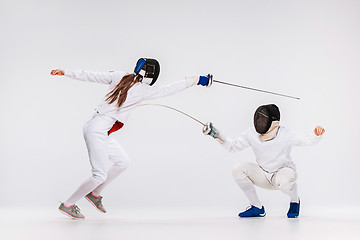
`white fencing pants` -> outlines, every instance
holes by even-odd
[[[83,183],[80,186],[64,204],[68,206],[72,205],[90,192],[95,191],[94,196],[100,195],[101,191],[114,179],[129,166],[130,160],[126,153],[112,135],[108,136],[108,132],[114,124],[116,120],[110,117],[98,114],[94,114],[90,120],[85,124],[83,129],[84,133],[84,136],[88,151],[90,163],[92,168],[92,176]],[[113,162],[114,165],[108,169],[109,161]]]
[[[270,174],[265,171],[258,165],[254,163],[241,163],[234,166],[233,171],[233,176],[238,185],[242,189],[252,205],[261,208],[262,205],[257,195],[254,185],[265,189],[272,190],[279,190],[290,196],[290,202],[298,202],[298,198],[296,181],[297,175],[295,170],[291,168],[282,168],[275,172]]]

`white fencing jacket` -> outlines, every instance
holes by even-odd
[[[125,124],[129,116],[130,110],[134,109],[141,101],[146,100],[154,99],[174,94],[179,92],[197,83],[194,79],[188,79],[175,82],[171,84],[162,86],[151,86],[145,83],[140,82],[131,87],[128,92],[127,97],[125,101],[120,108],[117,107],[115,101],[113,104],[109,104],[105,101],[106,97],[103,98],[100,103],[96,109],[100,114],[104,115],[109,116]],[[115,85],[119,82],[126,73],[118,71],[110,72],[92,72],[79,70],[73,71],[65,70],[65,76],[75,79],[88,82],[95,82],[109,85],[109,92],[113,89]]]
[[[317,136],[313,133],[307,134],[299,133],[281,126],[280,126],[277,134],[275,138],[269,141],[262,142],[259,137],[259,135],[253,127],[244,132],[237,139],[233,139],[222,137],[226,140],[222,145],[225,149],[231,152],[237,152],[251,146],[256,157],[256,161],[261,168],[267,172],[272,173],[284,167],[289,167],[295,169],[295,166],[290,155],[292,146],[309,146],[315,144],[321,140],[321,136]]]

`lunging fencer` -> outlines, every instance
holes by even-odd
[[[307,146],[315,144],[320,141],[321,137],[325,131],[321,126],[317,126],[312,133],[303,134],[279,125],[280,119],[280,112],[278,107],[274,104],[259,106],[254,115],[254,127],[250,128],[235,139],[228,138],[221,133],[214,127],[212,123],[207,123],[203,129],[203,133],[211,136],[217,140],[225,149],[231,152],[236,152],[251,146],[256,158],[256,163],[246,162],[235,165],[232,172],[235,180],[238,185],[249,199],[251,206],[245,211],[239,213],[239,217],[263,217],[266,215],[264,207],[258,197],[255,186],[266,189],[273,190],[279,190],[290,197],[290,206],[286,216],[289,218],[298,218],[300,209],[300,200],[298,194],[296,181],[297,177],[296,167],[292,160],[290,153],[293,146]]]
[[[75,192],[64,202],[60,204],[59,209],[61,212],[74,219],[84,219],[84,215],[80,211],[78,207],[75,203],[83,197],[90,201],[97,209],[104,213],[107,212],[103,206],[101,194],[105,187],[129,166],[130,160],[127,154],[113,136],[112,133],[122,128],[126,122],[132,109],[136,107],[144,100],[156,99],[177,93],[194,85],[210,86],[210,76],[191,76],[168,85],[160,86],[152,86],[158,78],[160,71],[160,66],[157,60],[148,58],[142,58],[138,60],[133,73],[127,73],[119,71],[109,72],[65,71],[60,69],[52,70],[50,75],[63,75],[75,79],[88,82],[95,82],[109,85],[109,91],[101,101],[95,112],[90,119],[85,124],[83,128],[84,137],[88,151],[92,172],[91,177],[81,184]],[[108,161],[114,162],[108,170],[106,166]]]

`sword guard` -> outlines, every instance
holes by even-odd
[[[212,74],[208,74],[207,77],[209,78],[208,85],[207,83],[206,87],[210,87],[212,85],[213,81],[213,75]]]
[[[220,144],[223,144],[225,141],[221,135],[220,134],[219,130],[216,129],[210,121],[203,126],[203,130],[202,130],[205,135],[208,135],[212,137],[217,140]]]
[[[208,135],[209,135],[212,129],[212,124],[213,123],[210,122],[206,123],[203,127],[202,132],[203,130],[203,134]]]
[[[204,125],[202,130],[205,135],[209,135],[215,138],[218,136],[218,131],[213,125],[211,122],[209,122]]]

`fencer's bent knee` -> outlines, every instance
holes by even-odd
[[[126,155],[113,155],[110,157],[111,161],[116,165],[114,166],[118,166],[125,169],[129,167],[131,163],[131,161],[129,157],[125,154]]]
[[[296,180],[296,174],[295,170],[294,170],[290,169],[292,170],[281,171],[277,172],[273,177],[272,181],[272,185],[275,187],[273,188],[284,191],[288,191],[292,190],[295,184]]]
[[[113,165],[119,168],[123,168],[125,170],[129,167],[131,162],[130,159],[125,159],[127,160],[123,160],[119,162],[117,162]]]
[[[275,189],[281,190],[284,191],[289,191],[293,189],[295,182],[294,180],[287,178],[289,179],[276,180],[274,184]]]
[[[247,178],[248,177],[246,172],[247,172],[248,167],[248,163],[240,163],[236,165],[235,165],[232,170],[232,174],[235,180],[242,180]]]
[[[92,173],[92,178],[96,180],[97,182],[101,183],[105,182],[107,177],[106,173],[105,173],[101,171],[99,171],[93,170]]]

